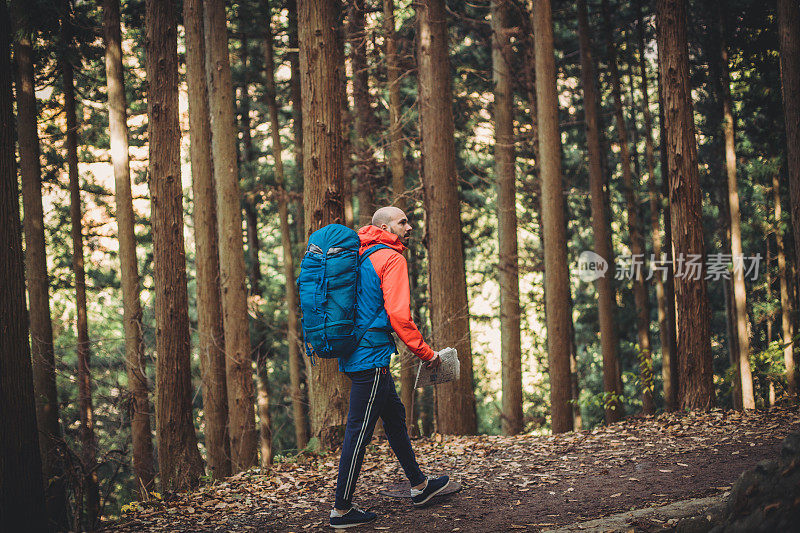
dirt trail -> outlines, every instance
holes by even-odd
[[[621,423],[599,429],[553,436],[479,437],[438,436],[413,441],[423,471],[433,474],[448,472],[463,484],[463,490],[426,509],[413,509],[408,499],[385,497],[377,493],[386,484],[402,481],[402,474],[386,443],[377,441],[369,447],[354,502],[379,514],[378,521],[358,529],[365,531],[472,531],[544,530],[650,506],[717,495],[730,488],[741,472],[762,460],[778,457],[781,441],[789,432],[800,430],[800,417],[796,410],[777,409],[746,415],[718,410],[703,414],[665,414],[655,418],[629,419]],[[327,518],[335,482],[336,455],[301,458],[294,462],[279,464],[266,476],[252,471],[168,501],[151,502],[107,528],[112,531],[159,531],[167,527],[172,531],[328,531]],[[639,530],[656,530],[665,525],[656,516],[634,524]]]

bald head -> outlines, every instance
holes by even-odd
[[[401,209],[393,206],[386,206],[378,209],[374,214],[372,218],[372,224],[398,236],[400,240],[403,244],[407,244],[412,227],[408,222],[406,215]]]
[[[405,217],[404,212],[399,208],[392,206],[386,206],[378,209],[373,215],[371,224],[380,227],[385,224],[389,225],[390,223]]]

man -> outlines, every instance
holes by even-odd
[[[388,368],[391,356],[396,350],[391,333],[395,332],[411,351],[431,368],[437,368],[440,362],[439,355],[426,344],[411,317],[407,261],[402,255],[412,229],[403,211],[395,207],[382,207],[375,212],[371,224],[357,231],[361,240],[360,255],[373,246],[382,247],[364,260],[360,268],[356,326],[367,330],[356,350],[348,357],[339,359],[339,369],[351,379],[350,405],[339,467],[334,509],[330,513],[330,525],[335,528],[345,528],[372,521],[377,517],[375,513],[363,511],[352,505],[353,494],[367,445],[371,440],[375,424],[380,416],[389,443],[411,484],[411,495],[414,506],[423,506],[450,484],[448,475],[432,478],[423,475],[415,458],[405,423],[405,408],[397,394],[392,376]]]

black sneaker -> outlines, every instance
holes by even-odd
[[[347,513],[341,516],[334,516],[334,511],[331,512],[330,525],[333,528],[340,529],[352,527],[370,522],[376,519],[377,515],[373,512],[360,510],[354,505]]]
[[[414,493],[418,491],[412,490],[412,494],[411,498],[415,507],[422,507],[426,505],[429,500],[438,494],[448,486],[450,481],[449,477],[446,475],[434,478],[428,478],[425,488],[417,494]]]

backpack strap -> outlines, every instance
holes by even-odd
[[[356,340],[355,345],[357,348],[364,336],[370,328],[371,324],[378,318],[383,310],[382,306],[368,321],[363,328],[359,328],[356,332]],[[359,267],[371,255],[377,251],[383,249],[387,249],[392,250],[399,254],[394,248],[384,244],[377,244],[366,250],[359,258]]]

